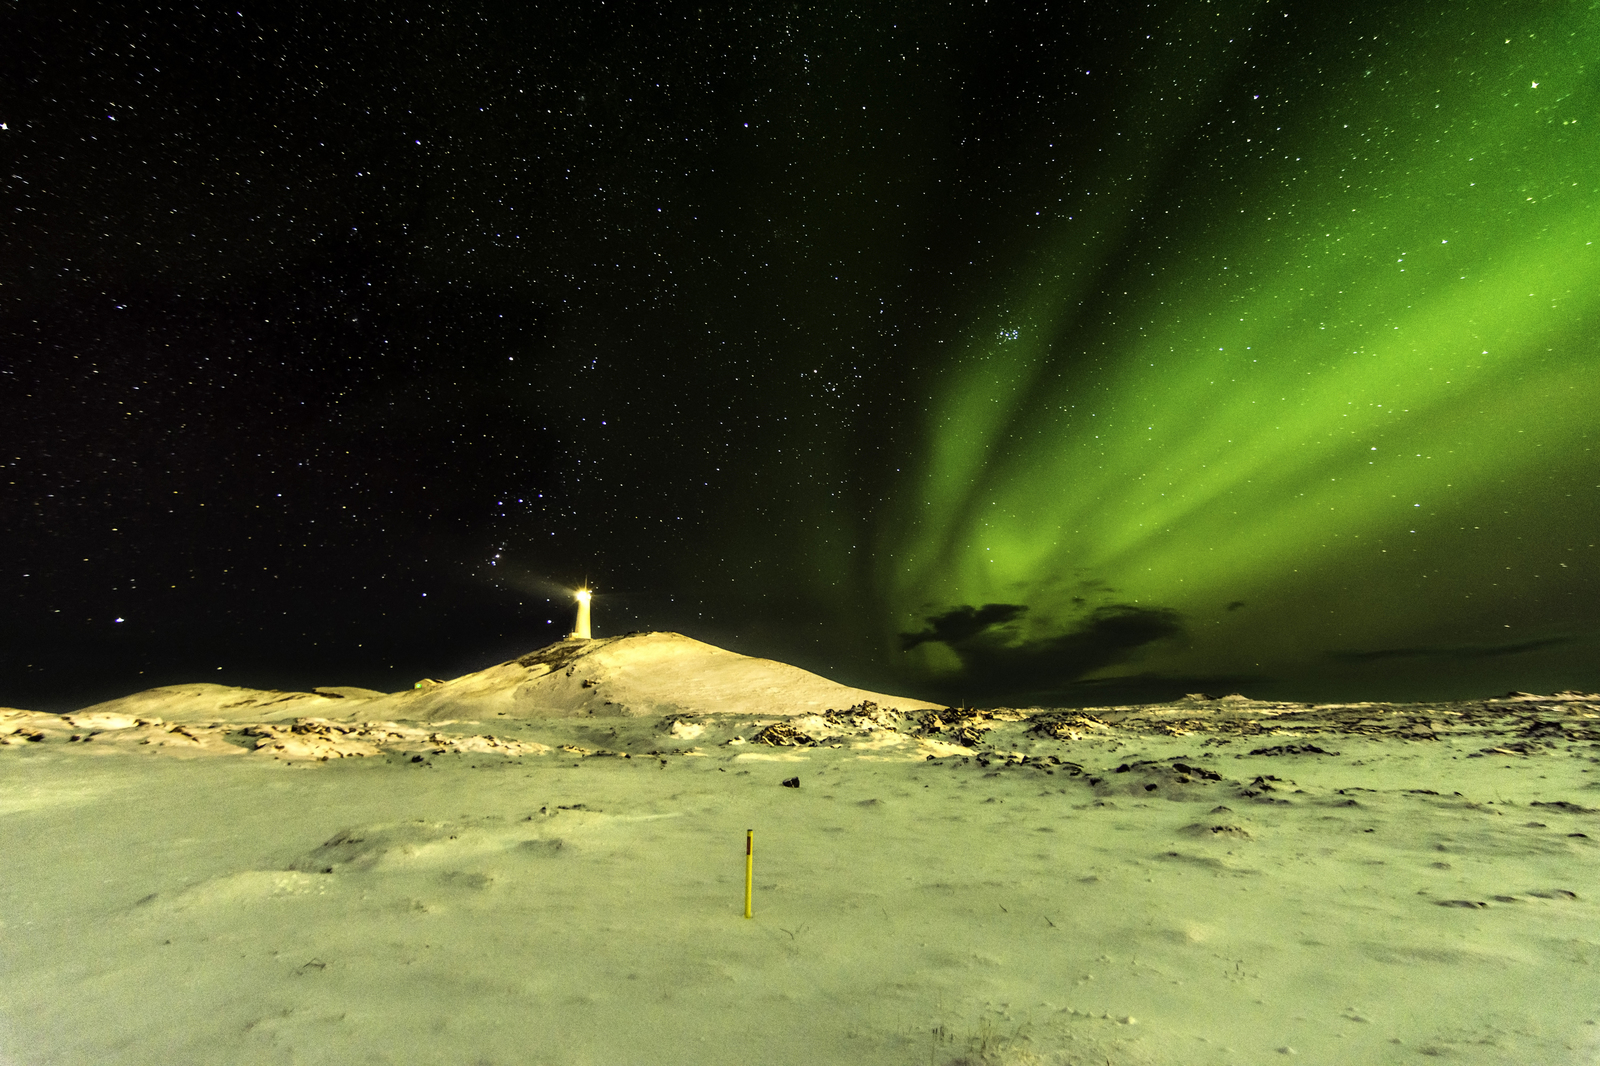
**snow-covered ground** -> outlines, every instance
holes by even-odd
[[[1579,731],[1484,755],[1493,735],[1441,727],[1433,739],[1281,727],[1265,716],[1254,733],[1068,719],[1049,731],[1018,715],[942,723],[860,715],[783,719],[801,744],[751,743],[772,719],[736,715],[437,722],[370,743],[376,754],[320,761],[310,726],[311,757],[223,728],[200,739],[132,722],[73,743],[71,721],[0,748],[0,1061],[9,1066],[226,1063],[591,1064],[595,1066],[889,1064],[1379,1063],[1592,1064],[1600,1060],[1600,812],[1595,743]],[[755,830],[754,919],[742,918],[746,829]]]

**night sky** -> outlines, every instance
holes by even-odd
[[[1450,699],[1600,685],[1600,9],[1585,3],[1006,3],[610,5],[11,4],[0,18],[0,485],[0,704],[57,711],[168,682],[395,688],[480,668],[561,638],[572,625],[570,588],[594,584],[596,635],[664,628],[869,687],[964,703],[1086,705],[1228,691],[1284,699]]]

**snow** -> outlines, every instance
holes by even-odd
[[[0,1062],[22,1066],[155,1063],[790,1064],[1207,1064],[1447,1061],[1478,1064],[1600,1063],[1600,796],[1590,704],[1544,702],[1488,724],[1434,709],[1433,739],[1409,739],[1415,715],[1371,727],[1274,708],[1094,711],[1052,734],[1042,715],[944,716],[939,728],[912,713],[599,715],[346,723],[374,753],[333,756],[314,742],[346,743],[330,723],[254,736],[243,722],[193,727],[201,741],[133,723],[73,742],[74,719],[10,713],[0,754]],[[755,830],[754,919],[742,919],[745,831]],[[772,745],[751,740],[781,721],[801,738]],[[303,757],[271,747],[286,734],[310,745]],[[1512,735],[1545,738],[1509,754]]]

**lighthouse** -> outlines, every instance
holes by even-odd
[[[568,639],[591,639],[591,592],[587,589],[580,589],[575,592],[577,603],[576,625]]]

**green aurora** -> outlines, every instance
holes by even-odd
[[[1321,92],[1277,112],[1261,96],[1230,111],[1227,133],[1201,125],[1155,92],[1125,112],[1130,127],[1147,130],[1083,192],[1064,193],[1048,234],[976,308],[933,387],[920,452],[872,527],[873,581],[883,607],[881,636],[914,676],[935,687],[1075,703],[1170,692],[1185,682],[1286,697],[1444,698],[1475,695],[1512,671],[1526,687],[1572,683],[1574,658],[1594,661],[1599,476],[1592,438],[1600,397],[1600,117],[1593,57],[1600,55],[1600,4],[1456,8],[1371,45],[1370,58],[1325,75]]]

